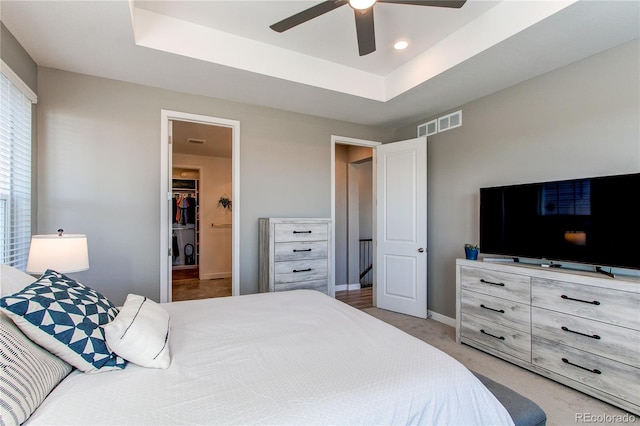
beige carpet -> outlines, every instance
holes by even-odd
[[[433,320],[424,320],[376,308],[368,308],[364,311],[438,348],[458,360],[468,368],[510,388],[537,403],[547,413],[547,425],[573,425],[587,423],[591,425],[600,424],[611,425],[624,423],[612,421],[617,417],[627,415],[628,423],[640,423],[640,416],[632,416],[618,408],[502,360],[478,350],[455,342],[455,328],[446,325]],[[602,417],[602,422],[586,421],[588,415]]]

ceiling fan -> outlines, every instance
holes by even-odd
[[[354,11],[359,52],[360,57],[376,51],[373,11],[374,3],[389,3],[428,6],[455,8],[460,8],[467,2],[465,0],[356,0],[327,0],[289,17],[270,26],[274,31],[283,32],[303,23],[333,10],[346,4],[350,5]]]

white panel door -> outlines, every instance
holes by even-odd
[[[427,165],[426,136],[414,139],[381,145],[377,147],[376,185],[377,204],[376,208],[377,218],[376,277],[377,286],[376,291],[377,307],[421,318],[427,318]]]

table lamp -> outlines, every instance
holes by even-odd
[[[50,269],[60,273],[67,273],[83,271],[89,269],[87,238],[86,235],[78,234],[69,234],[63,235],[63,230],[58,228],[58,234],[36,235],[32,236],[26,271],[30,274],[40,274]]]

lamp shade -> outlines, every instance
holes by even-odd
[[[34,235],[31,239],[31,243],[27,265],[27,273],[38,274],[45,272],[48,268],[61,273],[77,272],[89,269],[87,238],[86,235],[78,234],[51,234],[49,235]]]

